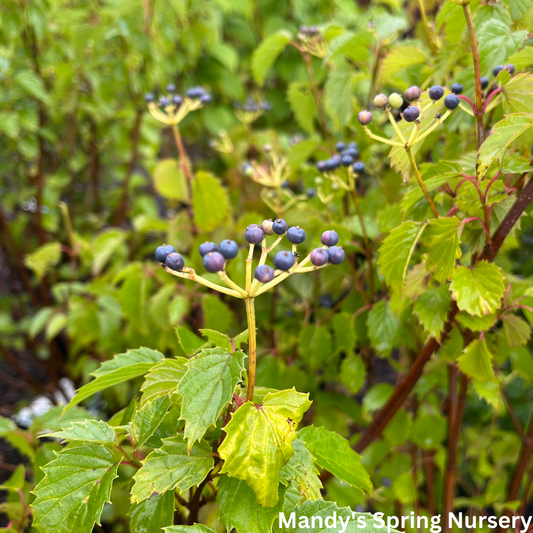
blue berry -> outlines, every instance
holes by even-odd
[[[353,158],[349,155],[343,155],[341,159],[341,162],[342,166],[349,167],[353,162]]]
[[[308,198],[314,198],[316,196],[316,192],[313,188],[309,188],[306,190],[306,194]]]
[[[420,114],[420,110],[415,106],[411,106],[406,109],[405,109],[403,113],[403,117],[406,122],[413,122],[418,119],[418,118]]]
[[[341,152],[345,149],[345,143],[341,141],[339,143],[338,141],[335,147],[336,151],[340,153]]]
[[[364,163],[360,162],[355,162],[352,168],[353,172],[357,174],[364,174],[365,172],[365,167]]]
[[[392,481],[391,479],[387,477],[383,477],[381,480],[381,483],[383,487],[388,488],[392,486]]]
[[[298,226],[294,226],[289,228],[287,232],[287,238],[290,243],[295,244],[300,244],[304,242],[306,238],[306,232]]]
[[[166,86],[166,91],[170,93],[172,93],[176,90],[176,86],[174,84],[170,83]]]
[[[451,86],[451,92],[457,95],[461,94],[463,91],[463,85],[459,83],[453,83]]]
[[[334,154],[331,158],[330,160],[334,170],[339,167],[340,167],[341,163],[341,156],[338,154]]]
[[[168,255],[165,262],[165,265],[172,270],[177,271],[181,271],[184,267],[184,260],[182,256],[178,253],[174,252]]]
[[[147,93],[145,96],[145,102],[148,103],[154,102],[155,99],[154,94],[150,93]]]
[[[418,100],[420,98],[421,94],[420,88],[416,86],[412,86],[407,89],[404,93],[406,100],[410,102]]]
[[[272,228],[275,234],[280,235],[284,234],[287,230],[288,225],[286,221],[282,219],[276,219],[273,223]]]
[[[172,102],[175,106],[180,107],[183,101],[182,97],[179,95],[174,95],[172,99]]]
[[[323,172],[325,171],[326,161],[320,161],[316,163],[316,168],[319,172]]]
[[[321,248],[317,248],[312,251],[310,255],[310,260],[313,265],[319,267],[324,265],[328,262],[329,258],[327,250]]]
[[[161,97],[160,100],[160,105],[164,107],[168,106],[170,102],[169,101],[167,97]]]
[[[175,253],[176,251],[174,247],[170,245],[163,244],[162,246],[157,247],[155,253],[155,257],[158,262],[163,263],[166,261],[168,255],[172,253]]]
[[[459,97],[455,94],[450,94],[446,96],[444,100],[444,104],[447,109],[452,110],[456,109],[459,105],[460,101]]]
[[[224,257],[221,253],[217,252],[210,252],[203,257],[202,263],[204,267],[207,271],[211,273],[215,273],[223,270],[224,268],[225,261]]]
[[[256,224],[252,224],[245,230],[245,238],[248,243],[253,244],[257,244],[261,243],[264,237],[264,233],[262,229]]]
[[[218,247],[218,252],[220,252],[226,260],[230,260],[235,258],[238,254],[238,246],[236,242],[228,239],[221,242]]]
[[[343,151],[343,155],[348,155],[354,159],[355,159],[360,156],[358,148],[353,146],[347,148]]]
[[[286,189],[289,188],[290,188],[290,182],[288,180],[284,180],[286,181],[283,181],[281,187]]]
[[[199,245],[199,252],[202,257],[203,257],[208,253],[217,251],[217,247],[215,243],[207,241]]]
[[[351,150],[353,149],[358,150],[358,146],[357,142],[353,141],[351,142],[349,142],[346,148],[346,149]]]
[[[359,112],[358,116],[358,120],[361,125],[365,126],[369,124],[372,120],[372,113],[366,110],[364,111]]]
[[[200,87],[192,87],[186,91],[186,96],[192,99],[199,98],[200,98],[206,94],[204,89]]]
[[[492,72],[494,77],[497,77],[499,74],[504,68],[503,66],[499,65],[495,67],[494,67]]]
[[[200,101],[203,105],[207,105],[211,103],[212,101],[212,96],[208,94],[203,94],[205,95],[200,96]]]
[[[480,80],[481,84],[481,88],[484,89],[488,87],[489,83],[489,81],[487,77],[481,77]]]
[[[290,269],[294,265],[295,261],[295,256],[290,252],[284,251],[280,251],[274,256],[273,263],[275,268],[281,270],[286,271]]]
[[[345,253],[343,249],[341,247],[337,246],[333,246],[328,249],[328,254],[329,262],[333,264],[333,265],[337,265],[341,263],[344,259],[345,257]]]
[[[260,265],[255,269],[254,274],[254,278],[263,283],[267,283],[274,278],[274,269],[267,265]]]
[[[322,244],[326,246],[335,246],[339,241],[339,237],[337,233],[333,230],[328,230],[322,233],[321,240]]]
[[[444,89],[440,86],[434,86],[429,89],[429,96],[431,100],[436,101],[437,101],[443,97],[444,93]]]
[[[326,172],[333,171],[336,167],[336,163],[331,159],[329,159],[325,161],[323,163],[324,172]]]
[[[507,64],[505,67],[505,68],[509,73],[509,74],[513,75],[515,72],[515,66],[512,64]]]

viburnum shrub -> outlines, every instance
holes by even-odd
[[[1,15],[0,101],[1,239],[1,282],[0,353],[17,377],[0,367],[0,381],[40,394],[38,403],[26,396],[13,412],[2,404],[0,435],[22,458],[16,467],[2,455],[2,530],[65,533],[282,533],[336,531],[428,531],[430,527],[407,521],[380,529],[380,517],[441,518],[442,532],[451,533],[448,512],[487,521],[472,531],[488,531],[488,518],[509,519],[531,515],[533,436],[532,278],[533,1],[425,0],[352,2],[187,0],[182,2],[103,2],[97,9],[66,2],[7,3]],[[350,523],[328,527],[323,520],[334,515]]]

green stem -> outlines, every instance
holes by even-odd
[[[423,181],[418,168],[410,147],[407,147],[406,150],[408,157],[415,174],[417,180],[419,185],[431,208],[436,218],[439,218],[439,214],[437,209],[431,198],[429,193]]]
[[[421,16],[425,29],[428,41],[429,46],[431,50],[432,55],[435,56],[437,55],[437,51],[435,43],[429,26],[425,9],[424,0],[418,0],[420,11]]]
[[[249,348],[249,360],[248,383],[246,401],[252,401],[254,392],[256,372],[257,339],[256,334],[256,328],[254,298],[246,298],[245,300],[247,320],[249,339],[248,338]]]

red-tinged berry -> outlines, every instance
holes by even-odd
[[[165,262],[165,265],[172,270],[177,271],[181,271],[184,267],[184,260],[182,256],[178,253],[175,252],[168,255]]]
[[[290,252],[284,251],[280,251],[274,256],[273,263],[275,268],[281,270],[286,271],[290,269],[294,265],[295,261],[295,256]]]
[[[459,105],[460,101],[459,97],[455,94],[450,94],[446,96],[444,100],[444,104],[447,109],[452,110],[456,109]]]
[[[328,254],[329,262],[334,265],[335,265],[341,264],[345,257],[345,253],[343,249],[341,247],[337,246],[333,246],[328,249]]]
[[[326,246],[335,246],[339,241],[339,237],[335,230],[328,230],[322,233],[321,240],[322,244]]]
[[[202,257],[203,257],[208,253],[217,251],[217,247],[215,243],[207,241],[199,245],[199,252]]]
[[[264,233],[262,229],[256,224],[252,224],[245,230],[245,238],[248,243],[253,244],[257,244],[261,243],[264,237]]]
[[[224,270],[225,258],[221,253],[217,252],[210,252],[204,256],[202,263],[204,267],[207,271],[211,273],[215,273]]]
[[[403,117],[406,122],[413,122],[418,119],[418,118],[420,114],[420,110],[415,106],[411,106],[406,109],[405,109],[403,113]]]
[[[164,263],[168,255],[177,251],[175,249],[173,246],[164,244],[163,245],[156,248],[155,255],[156,260],[161,263]]]
[[[225,259],[228,260],[234,259],[238,254],[238,250],[239,252],[238,246],[236,242],[232,240],[226,239],[219,244],[218,248],[218,252],[222,254]]]
[[[274,278],[275,271],[270,266],[266,265],[260,265],[255,269],[254,274],[255,279],[262,283],[267,283]]]
[[[298,226],[294,226],[289,228],[287,232],[287,238],[290,243],[298,245],[304,242],[306,238],[306,232]]]
[[[359,112],[358,116],[358,120],[361,125],[365,126],[369,124],[372,120],[372,113],[366,110],[364,111]]]
[[[319,267],[325,265],[329,260],[328,251],[322,248],[317,248],[312,251],[310,255],[310,261],[314,266]]]
[[[280,235],[284,234],[287,230],[288,225],[286,221],[282,219],[277,219],[273,222],[272,226],[273,232],[278,235]]]
[[[412,86],[405,90],[404,95],[406,100],[410,102],[418,100],[420,98],[421,94],[420,88],[416,86]]]

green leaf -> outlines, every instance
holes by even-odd
[[[525,320],[518,316],[513,314],[506,314],[501,317],[503,328],[507,341],[508,348],[518,348],[528,342],[531,336],[531,329],[529,325]]]
[[[190,526],[173,526],[164,528],[165,533],[217,533],[217,531],[207,526],[197,524]]]
[[[61,258],[61,246],[59,242],[53,242],[42,245],[34,252],[25,256],[24,261],[27,267],[31,269],[39,280],[43,278],[43,277],[50,269],[58,264]]]
[[[34,513],[33,526],[47,532],[64,533],[92,533],[95,522],[99,524],[100,515],[104,504],[110,500],[112,482],[117,476],[119,462],[114,454],[105,446],[92,444],[85,444],[81,446],[69,446],[57,454],[56,458],[43,467],[44,477],[34,490],[35,500],[32,505]]]
[[[311,404],[307,394],[301,394],[293,389],[274,393],[267,393],[262,403],[258,406],[248,401],[234,412],[230,421],[224,429],[227,435],[219,449],[220,457],[225,460],[221,473],[226,473],[230,476],[247,481],[255,493],[259,504],[271,508],[278,503],[278,488],[281,470],[294,453],[291,443],[295,438],[297,425]]]
[[[399,332],[399,325],[398,321],[390,309],[389,303],[385,301],[381,301],[374,305],[368,314],[367,320],[368,334],[372,345],[379,354],[385,355],[389,355],[394,347],[396,346]]]
[[[477,169],[478,175],[483,175],[493,162],[500,158],[513,142],[529,129],[533,127],[533,114],[516,114],[508,114],[504,119],[496,123],[492,128],[489,135],[480,147],[478,161],[478,167]]]
[[[239,533],[271,533],[271,527],[281,508],[280,501],[275,507],[268,507],[260,506],[253,491],[245,481],[233,478],[223,474],[219,479],[218,486],[217,503],[219,507],[219,511],[220,517],[226,525],[226,530],[231,531],[233,527]]]
[[[514,65],[517,70],[522,70],[531,65],[533,65],[533,47],[530,46],[516,53],[509,57],[509,62]]]
[[[406,70],[413,66],[426,64],[426,56],[423,49],[419,46],[409,45],[398,45],[391,48],[391,50],[384,58],[380,66],[379,76],[381,84],[385,84],[396,74]]]
[[[169,491],[161,495],[159,494],[154,495],[150,498],[139,503],[132,504],[129,513],[131,519],[130,524],[130,530],[134,533],[160,533],[165,526],[172,526],[174,519],[175,497],[173,492]]]
[[[288,86],[287,95],[287,99],[298,123],[307,133],[312,134],[314,133],[314,120],[317,114],[316,106],[310,86],[307,82],[293,82]]]
[[[83,422],[73,422],[70,427],[53,433],[42,435],[42,437],[51,437],[61,439],[67,442],[79,441],[89,443],[111,444],[112,445],[116,444],[116,437],[114,429],[103,421],[91,420],[87,420]]]
[[[119,247],[125,242],[126,236],[125,232],[116,228],[112,228],[99,235],[97,239],[93,242],[92,247],[93,260],[91,272],[95,276],[99,275],[103,270],[109,260]]]
[[[232,351],[232,342],[229,336],[223,334],[218,331],[213,330],[209,329],[200,329],[199,332],[211,342],[217,346],[222,348],[230,352]]]
[[[391,442],[393,445],[398,446],[404,444],[409,437],[411,430],[411,420],[408,413],[403,409],[399,409],[398,411],[387,425],[383,431],[383,434],[387,440]]]
[[[33,72],[30,70],[21,70],[14,76],[14,82],[30,95],[34,97],[48,105],[50,105],[50,98],[46,90],[43,80]]]
[[[239,350],[233,353],[221,348],[204,349],[186,363],[187,371],[179,383],[177,392],[182,396],[182,409],[180,419],[186,421],[184,433],[189,449],[195,441],[200,440],[211,425],[215,425],[223,410],[232,399],[235,388],[240,381],[244,366],[245,354]]]
[[[352,354],[356,340],[355,328],[353,316],[347,313],[336,313],[331,321],[334,334],[334,346],[335,352],[344,352],[347,354]]]
[[[372,386],[369,391],[365,395],[363,401],[363,405],[366,411],[372,412],[381,409],[389,398],[393,391],[393,387],[388,383],[379,383]]]
[[[447,217],[431,220],[423,238],[424,243],[428,250],[428,255],[426,263],[427,270],[433,272],[436,280],[440,282],[444,282],[452,275],[455,264],[455,260],[461,256],[459,233],[460,221],[455,217]]]
[[[331,336],[328,329],[324,326],[317,326],[313,324],[302,328],[299,334],[299,342],[298,350],[300,354],[308,364],[312,370],[317,370],[322,365],[332,352],[332,347]]]
[[[473,268],[462,266],[455,269],[450,287],[453,297],[456,301],[459,309],[467,311],[471,315],[481,316],[494,313],[498,308],[504,292],[503,276],[500,269],[493,264],[485,261],[478,261]]]
[[[162,361],[165,357],[160,352],[146,348],[139,348],[122,354],[116,355],[114,359],[104,362],[99,369],[92,373],[96,379],[80,388],[76,394],[65,408],[66,411],[97,392],[122,382],[145,374],[156,364]]]
[[[67,327],[69,319],[66,314],[62,313],[55,313],[51,319],[48,323],[46,329],[46,334],[45,334],[47,341],[51,341],[53,339],[62,331]]]
[[[145,403],[142,408],[136,411],[131,424],[131,435],[133,443],[137,449],[141,446],[151,437],[163,420],[170,406],[170,401],[169,397],[165,395],[157,398],[150,402]]]
[[[158,163],[153,172],[154,185],[157,192],[167,199],[189,202],[186,180],[183,172],[175,159],[164,159]]]
[[[54,309],[50,307],[42,307],[31,319],[28,334],[32,339],[42,331],[51,318],[55,313]]]
[[[432,337],[439,338],[443,330],[447,315],[452,299],[449,291],[448,286],[444,285],[437,288],[430,288],[419,296],[414,305],[414,312],[416,313],[425,329],[429,332]]]
[[[460,370],[469,377],[480,382],[484,382],[493,381],[495,378],[491,363],[492,357],[487,347],[485,339],[481,340],[476,339],[468,345],[458,359],[458,365]]]
[[[252,70],[254,78],[258,85],[263,85],[269,70],[272,66],[277,58],[290,41],[291,37],[287,32],[281,32],[280,33],[272,35],[266,38],[254,52],[252,59]]]
[[[352,356],[345,357],[341,362],[340,375],[340,379],[343,385],[353,394],[357,394],[363,385],[366,377],[366,367],[361,356]]]
[[[496,380],[485,382],[476,379],[472,379],[472,384],[475,390],[479,397],[485,400],[495,411],[500,411],[502,406],[503,402],[501,395],[500,386],[499,382]]]
[[[324,102],[326,109],[336,125],[337,130],[349,123],[353,113],[353,102],[352,91],[353,69],[346,64],[335,69],[329,73],[325,86]]]
[[[280,476],[281,482],[288,486],[290,481],[294,481],[297,485],[301,494],[305,499],[316,500],[321,497],[321,492],[322,484],[318,475],[318,471],[315,465],[313,457],[302,440],[295,439],[292,444],[295,453],[283,467]]]
[[[397,294],[401,294],[403,288],[407,267],[415,247],[426,225],[413,222],[403,222],[400,226],[394,229],[390,232],[389,236],[385,238],[379,250],[380,254],[378,262],[386,282]]]
[[[184,352],[188,355],[192,355],[195,353],[205,344],[203,340],[193,333],[190,330],[183,326],[178,326],[175,330],[180,344]]]
[[[227,190],[223,187],[218,179],[208,172],[200,171],[196,173],[193,185],[193,196],[194,218],[195,223],[203,232],[210,232],[217,228],[226,218],[229,208],[229,200]]]
[[[0,436],[2,436],[17,429],[16,425],[11,419],[0,416]]]
[[[529,383],[533,382],[533,356],[527,348],[520,348],[518,349],[514,349],[510,351],[510,357],[512,365],[513,370],[525,380]]]
[[[309,139],[299,142],[290,148],[288,156],[288,161],[289,165],[293,165],[297,166],[310,157],[319,145],[319,141]]]
[[[142,395],[141,400],[141,406],[152,401],[157,398],[169,394],[172,401],[176,401],[177,387],[187,369],[186,368],[187,359],[183,357],[179,357],[171,359],[164,359],[161,363],[154,366],[150,369],[141,388]]]
[[[456,319],[459,324],[464,328],[469,329],[473,331],[484,331],[490,329],[494,324],[496,320],[496,316],[492,314],[484,315],[481,317],[469,315],[469,314],[465,312],[461,312],[456,315]]]
[[[416,419],[412,428],[412,436],[413,442],[423,449],[433,449],[438,447],[443,442],[446,437],[447,429],[446,419],[439,415],[424,415]]]
[[[318,465],[327,470],[343,481],[344,481],[364,492],[368,492],[372,491],[372,484],[369,476],[367,472],[360,462],[361,458],[350,446],[349,442],[339,434],[321,427],[308,426],[298,432],[298,438],[304,441],[308,450],[310,451]]]
[[[177,488],[182,492],[193,486],[201,483],[213,467],[214,462],[210,445],[203,440],[196,444],[188,451],[186,442],[182,434],[162,440],[162,447],[151,452],[143,462],[142,466],[134,476],[135,483],[132,489],[131,498],[133,504],[150,498],[153,493],[161,494],[169,490],[173,490]]]

